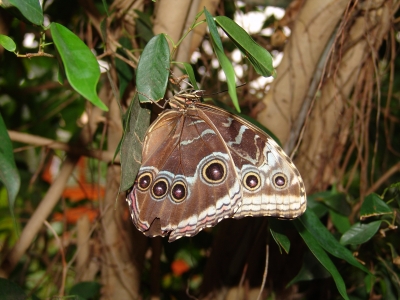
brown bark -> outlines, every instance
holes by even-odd
[[[295,21],[292,33],[288,42],[284,50],[284,55],[282,60],[277,69],[277,77],[271,85],[270,89],[263,100],[264,108],[259,114],[257,119],[271,130],[279,139],[284,146],[291,139],[296,139],[297,137],[291,137],[291,132],[298,133],[305,119],[303,106],[304,101],[308,96],[309,88],[314,79],[318,83],[320,77],[314,78],[318,70],[320,60],[327,48],[330,49],[330,40],[340,21],[348,4],[348,0],[333,0],[327,1],[309,0],[304,3],[302,8]]]
[[[147,243],[146,238],[139,233],[133,231],[133,225],[129,217],[124,194],[119,194],[120,175],[121,171],[120,166],[114,165],[108,165],[106,184],[107,188],[104,198],[100,205],[101,241],[101,249],[102,259],[101,270],[102,292],[102,299],[138,299],[140,291],[140,274]],[[110,151],[115,151],[122,136],[123,129],[120,119],[120,111],[117,102],[114,100],[110,102],[108,120],[110,125],[107,132],[107,148]],[[108,86],[109,96],[112,100],[112,91]]]
[[[180,0],[174,0],[172,1],[163,1],[157,2],[154,25],[153,29],[155,34],[164,33],[168,34],[172,40],[176,45],[192,24],[196,15],[206,7],[212,15],[215,13],[219,0],[196,0],[192,1]],[[184,62],[189,62],[192,54],[200,44],[206,31],[206,24],[198,26],[186,36],[186,37],[179,46],[173,58],[175,61]],[[181,73],[178,67],[173,69],[174,76],[179,77]],[[170,43],[171,49],[172,51],[172,46]]]
[[[376,74],[374,68],[377,56],[377,52],[383,40],[388,34],[390,27],[390,21],[394,11],[393,2],[387,1],[383,6],[379,5],[374,8],[370,4],[380,4],[376,1],[366,2],[361,6],[347,15],[352,24],[343,24],[344,31],[337,37],[344,42],[337,51],[341,57],[335,56],[338,64],[332,70],[334,75],[325,80],[320,90],[320,97],[316,101],[309,119],[306,124],[306,128],[299,151],[298,167],[303,174],[308,174],[305,180],[311,190],[324,189],[329,185],[336,182],[341,160],[349,137],[359,141],[369,140],[366,136],[370,111],[366,111],[371,104]],[[359,109],[364,114],[359,118],[353,114]],[[367,168],[361,165],[363,175],[367,175]],[[363,154],[366,149],[361,146]],[[361,178],[366,183],[367,178]],[[365,187],[365,183],[361,185]]]
[[[92,233],[91,228],[91,224],[87,215],[84,215],[78,220],[77,225],[77,234],[76,267],[76,274],[75,281],[76,283],[84,281],[94,281],[95,277],[98,272],[100,268],[98,261],[99,253],[96,239],[91,239]]]
[[[101,294],[101,299],[138,299],[140,291],[140,275],[147,245],[146,239],[134,229],[128,213],[124,194],[119,194],[120,174],[120,166],[110,164],[107,169],[106,184],[106,193],[100,204],[100,234],[98,238],[99,248],[93,249],[100,252],[100,266],[102,287]],[[119,25],[107,27],[107,55],[113,55],[120,46],[118,41],[123,35],[136,36],[136,10],[143,10],[144,1],[135,1],[115,0],[110,7],[111,14],[108,19],[108,24]],[[102,87],[107,91],[107,97],[109,104],[107,135],[107,146],[108,152],[114,153],[122,136],[121,111],[117,103],[122,100],[114,99],[113,91],[108,83]],[[110,68],[110,77],[116,87],[118,82],[115,69]],[[126,61],[134,64],[139,58],[129,52],[125,51],[131,61]],[[101,20],[92,20],[100,35],[99,25]],[[132,95],[130,85],[125,94]],[[133,48],[138,48],[134,40],[132,38]],[[125,61],[125,57],[119,56],[119,58]],[[111,57],[111,62],[115,58]]]
[[[350,1],[325,1],[307,0],[295,23],[291,37],[284,51],[284,57],[277,70],[278,78],[272,83],[270,91],[263,101],[264,109],[258,116],[258,120],[274,132],[285,146],[285,150],[290,153],[295,147],[297,141],[301,137],[301,144],[295,162],[305,182],[307,191],[324,190],[339,179],[341,167],[339,163],[349,137],[352,133],[353,114],[357,106],[364,106],[366,97],[371,100],[371,93],[361,93],[362,88],[370,90],[374,87],[374,66],[377,52],[383,40],[388,34],[393,16],[398,6],[392,1],[360,1],[356,4]],[[300,135],[303,124],[305,127],[304,134]]]

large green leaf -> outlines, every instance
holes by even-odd
[[[335,210],[329,210],[329,214],[332,222],[338,231],[342,234],[348,230],[351,226],[350,222],[348,217],[336,212]]]
[[[365,198],[360,210],[360,219],[363,220],[369,217],[376,216],[378,216],[386,214],[392,214],[393,210],[381,199],[379,195],[372,193]]]
[[[14,13],[15,17],[20,17],[19,12],[23,18],[32,23],[38,25],[42,25],[44,20],[43,13],[39,0],[0,0],[0,6],[7,9],[11,9],[16,8],[19,13]]]
[[[376,233],[378,230],[382,222],[381,220],[378,220],[373,222],[365,224],[359,222],[350,227],[350,229],[343,234],[339,242],[343,245],[351,244],[355,245],[359,245],[364,243],[371,239]]]
[[[257,73],[261,75],[266,77],[271,76],[275,76],[276,72],[273,66],[273,62],[272,57],[268,51],[256,43],[246,31],[229,18],[224,16],[215,17],[215,21],[224,31],[228,36],[240,50],[249,60],[254,67]]]
[[[320,242],[317,237],[314,236],[307,228],[303,226],[302,222],[296,220],[293,222],[299,233],[307,245],[310,250],[318,260],[328,271],[332,276],[339,292],[344,299],[349,299],[347,295],[346,288],[342,277],[338,271],[336,267],[322,247]]]
[[[13,149],[11,141],[8,135],[6,127],[1,114],[0,115],[0,178],[1,182],[5,185],[8,193],[8,201],[10,209],[11,215],[15,215],[13,213],[14,204],[20,187],[20,177],[14,160]]]
[[[163,99],[166,89],[168,83],[170,63],[170,52],[168,44],[164,34],[160,34],[153,37],[148,43],[141,54],[136,72],[136,80],[137,90],[139,94],[139,99],[141,103],[150,102],[156,102]]]
[[[351,212],[351,208],[346,199],[346,195],[342,193],[340,193],[333,191],[331,194],[321,198],[320,201],[321,201],[334,210],[339,213],[343,215],[348,216]]]
[[[207,24],[209,28],[211,39],[211,43],[216,54],[218,60],[221,66],[221,67],[225,74],[228,87],[228,92],[237,111],[240,112],[239,102],[237,97],[236,88],[236,78],[233,66],[228,58],[225,54],[222,46],[222,42],[219,35],[214,19],[208,11],[204,7],[204,11],[206,18]]]
[[[150,109],[142,108],[137,96],[133,100],[127,113],[128,117],[121,146],[121,167],[122,171],[121,176],[121,184],[120,191],[125,191],[132,187],[141,164],[142,154],[142,149],[147,128],[150,121]]]
[[[8,51],[12,52],[16,50],[16,45],[14,41],[9,37],[5,35],[1,35],[0,33],[0,45],[1,45]]]
[[[95,105],[104,110],[108,111],[107,107],[98,96],[96,91],[96,87],[100,77],[100,69],[96,58],[89,48],[85,45],[81,39],[68,29],[60,24],[56,23],[52,23],[50,27],[53,40],[62,60],[66,75],[70,84],[76,91]]]
[[[328,207],[321,201],[326,197],[327,197],[332,194],[331,193],[330,191],[325,191],[316,193],[307,196],[307,208],[310,208],[316,214],[318,218],[320,218],[326,214],[327,214],[329,210]]]
[[[304,227],[309,231],[316,240],[320,246],[324,248],[328,252],[337,257],[343,259],[352,265],[368,273],[369,273],[368,269],[364,267],[361,263],[359,263],[349,250],[339,243],[323,224],[321,222],[312,210],[307,209],[305,213],[299,218],[293,221],[295,223],[301,222]]]

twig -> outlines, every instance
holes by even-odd
[[[104,215],[99,215],[97,218],[97,219],[93,225],[88,233],[86,238],[81,240],[81,242],[88,243],[90,240],[93,234],[93,233],[98,227]],[[82,248],[81,247],[77,247],[77,249],[70,260],[69,261],[67,265],[67,270],[71,268],[74,262],[77,261],[78,257],[78,256],[82,250]],[[105,208],[104,212],[105,211],[108,211],[111,207],[112,209],[112,205],[110,202]],[[91,260],[92,260],[98,257],[92,255]]]
[[[29,144],[35,146],[47,147],[48,148],[65,151],[75,155],[85,156],[98,159],[99,160],[107,162],[111,162],[114,156],[112,152],[97,150],[89,150],[85,148],[79,147],[75,147],[72,145],[46,138],[34,135],[8,130],[9,135],[11,140],[14,141]],[[118,156],[114,161],[119,162]]]
[[[25,58],[40,57],[48,57],[52,58],[56,57],[54,55],[43,52],[38,52],[40,53],[30,53],[22,54],[16,53],[17,57]]]
[[[44,222],[44,223],[48,229],[52,232],[56,240],[59,245],[61,257],[62,264],[63,268],[62,275],[61,285],[59,293],[59,296],[63,297],[62,296],[64,295],[65,283],[68,269],[67,266],[65,258],[65,255],[62,242],[61,241],[54,229],[45,219]]]
[[[269,258],[269,245],[267,242],[266,249],[266,257],[265,268],[264,272],[262,285],[261,285],[259,293],[257,299],[258,300],[261,298],[262,294],[263,291],[265,286],[268,272]]]
[[[398,163],[391,167],[386,173],[381,176],[380,176],[379,180],[378,180],[367,190],[366,195],[367,195],[375,191],[390,177],[395,173],[399,171],[400,171],[400,162],[398,162]]]
[[[241,278],[239,282],[238,288],[237,299],[239,299],[240,291],[240,290],[243,286],[245,280],[246,274],[247,273],[248,263],[246,263],[243,269]]]

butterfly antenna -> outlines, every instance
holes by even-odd
[[[222,93],[228,92],[227,88],[226,90],[224,90],[216,92],[209,94],[203,94],[203,96],[209,96],[216,95]],[[247,83],[243,83],[243,84],[236,86],[236,90],[237,89],[246,85],[247,85]]]

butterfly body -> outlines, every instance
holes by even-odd
[[[189,94],[190,97],[182,95],[172,103],[172,109],[165,110],[148,129],[142,153],[142,164],[134,186],[127,198],[133,221],[137,228],[148,236],[169,235],[169,242],[184,236],[193,236],[206,227],[212,227],[226,217],[241,218],[247,216],[269,216],[292,219],[302,214],[306,207],[306,198],[304,184],[298,171],[289,158],[271,137],[247,121],[226,111],[211,105],[200,103],[196,94]]]

